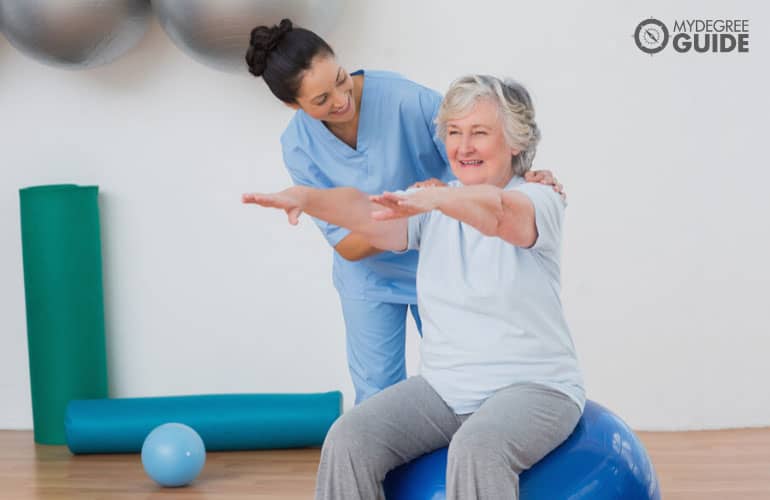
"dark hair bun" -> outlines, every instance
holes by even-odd
[[[278,45],[287,33],[293,29],[293,23],[288,19],[282,19],[280,23],[271,27],[265,26],[258,26],[251,31],[250,41],[250,45],[245,57],[250,73],[256,76],[260,76],[264,73],[269,55]]]

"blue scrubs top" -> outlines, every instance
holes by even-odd
[[[449,168],[444,145],[436,136],[434,120],[443,97],[435,91],[421,86],[394,73],[378,71],[355,72],[364,75],[356,150],[350,147],[331,133],[321,121],[311,118],[301,110],[297,111],[281,137],[284,161],[295,184],[321,188],[349,186],[370,194],[405,189],[413,183],[433,177],[448,181],[454,179]],[[416,250],[398,254],[384,252],[352,263],[334,252],[333,281],[341,297],[381,302],[416,304],[415,276],[417,261]],[[331,246],[335,246],[351,232],[347,229],[314,219]]]

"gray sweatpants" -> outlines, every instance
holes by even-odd
[[[424,378],[416,375],[385,390],[342,415],[330,429],[323,446],[317,479],[316,498],[320,500],[384,499],[383,480],[387,472],[428,452],[449,445],[447,472],[447,500],[492,499],[518,499],[518,475],[537,462],[566,439],[576,426],[581,414],[578,405],[564,394],[541,385],[517,384],[502,389],[486,400],[474,414],[456,415]]]

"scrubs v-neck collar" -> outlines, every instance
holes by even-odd
[[[359,70],[351,73],[351,77],[359,74],[364,75],[364,83],[362,89],[356,145],[355,149],[351,147],[332,133],[322,121],[308,117],[314,132],[342,155],[346,157],[355,157],[364,154],[368,148],[368,138],[367,133],[371,128],[368,122],[368,116],[367,111],[369,107],[367,103],[367,98],[368,94],[367,89],[369,85],[366,80],[366,75],[364,70]]]

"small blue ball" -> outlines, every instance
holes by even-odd
[[[147,474],[160,485],[166,487],[177,487],[187,485],[197,477],[204,465],[206,456],[204,443],[196,431],[187,425],[176,423],[167,423],[157,427],[149,433],[142,446],[141,457],[143,466]]]

